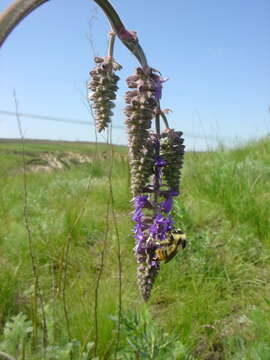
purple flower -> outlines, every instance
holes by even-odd
[[[138,196],[134,198],[134,202],[135,210],[134,210],[132,218],[135,222],[140,223],[141,223],[141,218],[142,220],[143,214],[142,209],[148,205],[149,204],[148,200],[148,196],[147,195],[145,196]]]
[[[140,241],[141,240],[143,239],[143,232],[142,223],[141,221],[137,223],[134,228],[134,232]]]
[[[165,201],[164,201],[160,203],[161,209],[163,211],[166,213],[168,213],[172,210],[173,202],[173,196],[178,196],[179,194],[179,192],[171,190],[164,196],[166,197]]]
[[[141,209],[145,207],[148,201],[148,195],[144,195],[146,196],[136,196],[134,199],[134,201],[135,211],[139,209]]]
[[[172,229],[172,224],[173,224],[171,216],[168,216],[167,218],[160,214],[159,214],[154,218],[153,222],[154,223],[150,226],[149,231],[154,239],[164,240],[166,237],[166,233]]]
[[[162,83],[168,80],[169,79],[165,79],[160,76],[156,74],[152,74],[152,77],[154,81],[155,85],[155,98],[158,102],[161,99],[162,95]]]
[[[133,220],[138,223],[141,222],[141,219],[143,215],[142,211],[139,207],[139,209],[135,210],[132,217]]]
[[[156,159],[155,164],[155,166],[159,167],[163,167],[166,166],[167,162],[166,164],[166,160],[164,160],[164,158],[160,156],[159,155]]]
[[[165,212],[165,213],[169,213],[171,211],[173,203],[173,199],[172,195],[169,195],[167,199],[163,202],[160,203],[161,207],[161,210]]]
[[[156,260],[152,260],[151,265],[152,268],[159,270],[160,267],[159,264],[158,260],[154,259]]]

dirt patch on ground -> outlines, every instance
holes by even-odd
[[[34,172],[38,172],[42,171],[47,172],[51,172],[55,170],[59,170],[69,168],[73,165],[79,165],[84,163],[88,163],[92,162],[93,158],[89,155],[85,154],[70,152],[61,153],[55,152],[42,152],[36,157],[27,162],[27,167],[28,171]]]

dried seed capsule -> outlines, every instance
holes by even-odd
[[[98,63],[102,63],[104,60],[104,58],[100,57],[94,57],[94,62]]]
[[[106,128],[111,121],[111,118],[113,114],[111,110],[114,106],[111,100],[116,99],[116,92],[118,89],[117,83],[119,79],[119,77],[113,73],[116,70],[120,70],[122,67],[112,59],[108,57],[95,57],[94,60],[97,65],[90,73],[91,79],[88,84],[88,88],[94,93],[89,95],[89,99],[92,103],[95,115],[96,125],[98,132],[100,132]]]
[[[163,169],[163,174],[166,181],[169,187],[174,191],[179,193],[181,170],[183,164],[184,150],[185,146],[183,144],[182,132],[177,132],[172,129],[171,130],[167,130],[162,133],[161,144],[161,154],[165,161],[167,165]]]
[[[145,186],[147,179],[151,174],[152,169],[153,155],[152,156],[153,149],[150,150],[149,141],[151,122],[152,118],[154,118],[157,105],[155,98],[155,83],[153,79],[153,74],[145,74],[142,68],[137,68],[135,74],[128,77],[127,80],[127,84],[130,89],[135,89],[126,92],[125,100],[127,104],[125,111],[127,117],[125,121],[127,125],[129,138],[128,142],[129,146],[129,154],[131,170],[131,185],[134,196],[138,195]],[[144,153],[148,153],[147,157]],[[132,160],[138,160],[135,162]]]

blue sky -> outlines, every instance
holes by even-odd
[[[150,65],[160,70],[163,76],[170,79],[164,84],[162,107],[173,109],[169,119],[171,127],[184,131],[188,149],[201,149],[216,145],[207,136],[223,138],[226,143],[229,138],[243,140],[263,136],[270,132],[270,24],[269,20],[270,6],[269,0],[228,0],[224,1],[204,0],[172,0],[168,1],[146,0],[129,1],[120,0],[113,2],[127,28],[137,31],[140,42],[145,51]],[[60,0],[50,0],[32,13],[12,32],[0,51],[0,110],[15,111],[13,92],[15,88],[21,112],[92,121],[86,102],[86,82],[93,64],[92,59],[93,55],[104,55],[106,51],[109,26],[102,12],[93,1],[85,0],[70,1]],[[90,126],[60,123],[34,119],[21,118],[25,135],[29,138],[41,138],[75,140],[94,140],[94,129]],[[126,90],[125,78],[133,72],[137,65],[137,61],[121,43],[116,41],[115,58],[125,68],[118,74],[121,78],[113,124],[117,126],[124,126],[124,94]],[[0,137],[19,137],[15,118],[0,114]],[[127,140],[125,130],[114,129],[113,134],[113,142],[125,144]],[[11,2],[7,0],[0,0],[0,12]],[[202,139],[190,136],[200,135]]]

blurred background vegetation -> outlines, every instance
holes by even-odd
[[[1,141],[0,146],[0,254],[0,349],[18,359],[116,359],[145,359],[266,360],[270,358],[270,301],[269,292],[270,258],[270,141],[268,137],[229,150],[221,145],[216,151],[186,152],[182,177],[181,196],[175,203],[175,226],[183,228],[188,235],[188,247],[177,255],[173,261],[162,266],[149,302],[143,303],[136,285],[136,263],[133,252],[134,243],[131,217],[132,207],[129,189],[129,169],[127,159],[127,148],[101,144],[25,141],[24,152],[26,173],[23,169],[23,151],[19,141]],[[120,341],[117,345],[118,299],[119,277],[117,239],[112,213],[112,205],[115,212],[121,248],[122,276],[122,299]],[[113,205],[111,200],[110,181],[113,189]],[[97,304],[97,281],[100,276]],[[46,321],[46,330],[44,334],[44,317]],[[29,243],[32,248],[32,257],[29,251]],[[47,343],[45,352],[44,335]],[[33,272],[33,260],[36,268]]]

